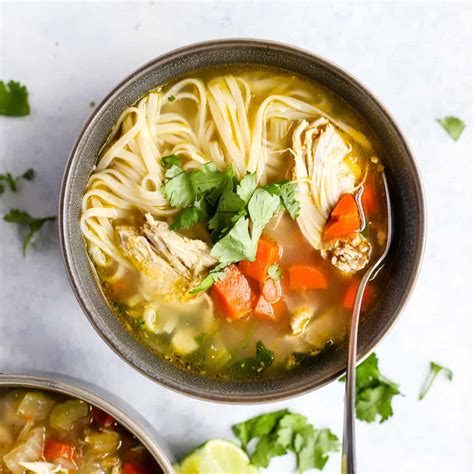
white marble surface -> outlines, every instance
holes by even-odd
[[[405,396],[394,401],[394,417],[382,425],[357,423],[360,469],[365,472],[469,472],[472,468],[471,404],[472,400],[472,306],[471,298],[472,216],[471,197],[472,143],[471,6],[466,3],[381,3],[187,3],[153,1],[144,3],[1,3],[1,79],[18,79],[29,86],[32,115],[23,119],[0,118],[0,171],[22,172],[32,166],[38,177],[15,195],[7,191],[0,199],[0,213],[16,206],[37,215],[56,214],[59,185],[68,153],[90,111],[89,102],[98,101],[121,79],[146,61],[173,48],[197,41],[223,37],[261,37],[287,42],[315,51],[353,72],[389,107],[411,143],[425,182],[428,213],[428,236],[425,260],[417,288],[398,324],[377,350],[384,373],[400,383]],[[287,406],[308,416],[316,425],[328,426],[341,435],[343,386],[336,382],[316,392],[286,402],[259,406],[227,406],[189,399],[152,383],[130,368],[104,344],[83,315],[66,280],[54,225],[45,229],[35,247],[22,259],[18,229],[1,221],[0,369],[6,370],[46,369],[73,375],[99,384],[128,401],[158,427],[177,456],[210,437],[231,437],[230,425],[260,412]],[[416,398],[431,359],[453,368],[455,375],[453,383],[439,379],[423,403]],[[464,118],[468,125],[461,139],[455,144],[434,120],[450,113]],[[270,472],[290,472],[292,459],[281,458],[272,463]],[[325,470],[338,472],[339,459],[333,455]]]

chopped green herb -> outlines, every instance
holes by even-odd
[[[145,322],[143,318],[133,318],[133,322],[135,329],[139,330],[145,328]]]
[[[225,278],[226,274],[219,266],[214,269],[202,280],[198,286],[192,289],[189,293],[192,294],[196,294],[205,291],[211,287],[215,282]]]
[[[176,216],[170,227],[171,230],[189,229],[194,225],[200,222],[206,221],[208,218],[208,213],[206,201],[204,199],[196,200],[193,206],[181,210]]]
[[[168,101],[171,102],[175,101],[176,99],[177,98],[173,95],[171,95],[168,97]]]
[[[207,333],[202,333],[194,337],[195,340],[198,345],[201,346],[204,342],[207,339],[208,335]]]
[[[232,427],[234,433],[240,440],[243,448],[247,451],[253,464],[259,467],[267,467],[273,457],[284,455],[288,452],[294,452],[297,459],[298,471],[302,473],[312,468],[323,469],[328,459],[329,453],[339,451],[340,445],[338,438],[328,429],[316,429],[308,422],[305,416],[284,409],[258,416],[241,423],[237,424]],[[258,440],[253,451],[249,450],[249,444],[254,439]]]
[[[26,87],[15,81],[10,81],[6,84],[0,80],[0,115],[11,116],[25,116],[30,114],[30,107],[28,101],[28,92]]]
[[[385,421],[393,415],[392,402],[393,397],[400,394],[399,385],[389,380],[380,373],[378,366],[378,360],[374,352],[362,363],[356,369],[356,416],[359,420],[369,422],[377,421],[381,423]],[[339,381],[344,382],[346,377],[342,377]]]
[[[278,183],[273,183],[264,187],[265,190],[273,195],[279,196],[281,198],[283,207],[288,211],[293,220],[294,220],[298,217],[300,209],[300,204],[296,196],[297,190],[296,184],[286,181],[282,181]]]
[[[4,220],[10,223],[14,223],[19,225],[28,227],[28,232],[24,238],[23,243],[23,255],[25,255],[27,249],[31,242],[33,237],[36,233],[40,231],[44,224],[49,221],[53,221],[57,218],[55,216],[51,216],[42,218],[36,218],[31,216],[26,212],[16,209],[12,209],[4,216]]]
[[[273,362],[274,358],[274,353],[270,350],[265,347],[262,341],[258,341],[256,344],[256,353],[255,357],[246,357],[235,361],[231,363],[232,368],[236,371],[249,375],[256,375],[263,371],[266,368],[271,366]]]
[[[256,174],[254,173],[247,173],[237,186],[236,193],[241,199],[246,205],[254,193],[257,187]]]
[[[453,372],[451,369],[442,366],[434,362],[430,362],[430,372],[420,393],[418,399],[421,400],[424,398],[431,387],[435,379],[439,373],[443,372],[446,376],[449,381],[452,381],[453,377]]]
[[[94,108],[96,105],[97,104],[93,101],[92,100],[89,104],[89,107]]]
[[[4,174],[0,174],[0,195],[4,193],[5,187],[3,183],[7,184],[12,192],[17,192],[17,186],[18,182],[22,179],[30,181],[34,178],[34,170],[29,168],[26,172],[19,176],[15,177],[10,173],[8,172]]]
[[[465,123],[460,119],[456,117],[452,116],[447,116],[436,121],[441,125],[454,141],[457,141],[461,135],[465,127]]]
[[[275,264],[270,265],[267,272],[269,277],[276,281],[278,281],[281,279],[282,273],[280,268],[278,264],[274,263]]]

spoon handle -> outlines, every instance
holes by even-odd
[[[358,329],[362,300],[366,286],[371,277],[380,267],[388,253],[392,238],[392,212],[387,180],[385,174],[386,173],[382,173],[384,186],[387,210],[387,236],[384,249],[382,253],[379,257],[368,269],[361,279],[358,289],[353,310],[350,331],[348,346],[348,357],[346,374],[345,397],[343,429],[343,437],[341,471],[342,474],[353,474],[357,473],[356,464],[355,425],[355,394],[357,351]]]

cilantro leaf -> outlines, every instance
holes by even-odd
[[[25,116],[30,114],[30,107],[28,101],[28,92],[26,87],[15,81],[10,81],[6,84],[0,80],[0,115],[11,116]]]
[[[232,427],[234,433],[239,439],[250,457],[252,464],[259,467],[267,467],[273,457],[284,455],[288,452],[294,452],[297,459],[299,473],[301,473],[313,468],[323,469],[328,459],[329,453],[339,451],[340,445],[337,436],[328,429],[317,429],[310,424],[305,416],[284,409],[260,415]],[[254,439],[259,439],[252,453],[249,449],[249,443]]]
[[[260,415],[232,426],[232,429],[234,433],[241,442],[244,449],[246,449],[248,444],[252,439],[268,435],[275,427],[280,419],[290,412],[286,409],[280,410]]]
[[[17,192],[17,186],[18,182],[22,179],[30,181],[34,178],[34,169],[29,169],[20,176],[15,177],[10,173],[8,172],[4,174],[0,174],[0,195],[3,194],[5,188],[3,182],[7,184],[12,192]]]
[[[179,158],[175,155],[170,155],[162,158],[162,164],[167,168],[165,174],[166,182],[162,187],[162,191],[164,195],[168,200],[171,207],[180,208],[185,208],[193,204],[196,198],[192,183],[190,178],[190,174],[184,171],[180,163]]]
[[[300,203],[296,196],[296,192],[297,188],[295,184],[290,182],[282,184],[281,189],[281,198],[284,206],[290,215],[293,220],[296,220],[299,214],[300,210]]]
[[[256,252],[256,245],[254,245],[249,233],[249,222],[247,218],[242,215],[229,232],[212,247],[211,255],[219,260],[222,264],[226,266],[232,263],[238,262],[242,260],[255,260]]]
[[[446,367],[440,365],[434,362],[430,362],[430,372],[420,392],[418,399],[421,400],[424,398],[431,387],[435,379],[439,373],[443,372],[446,376],[449,381],[452,381],[453,377],[453,371]]]
[[[193,206],[181,210],[176,216],[174,220],[169,227],[172,230],[190,229],[194,225],[199,222],[202,222],[208,219],[207,205],[203,198],[195,202]]]
[[[27,249],[30,244],[33,237],[43,226],[46,222],[55,220],[56,216],[52,216],[41,218],[36,218],[31,216],[26,212],[16,209],[11,209],[4,217],[5,222],[14,223],[19,225],[28,227],[28,232],[24,238],[23,243],[23,255],[25,255]]]
[[[257,187],[256,175],[257,174],[253,173],[246,174],[237,187],[236,193],[242,200],[246,204],[247,204]]]
[[[266,190],[262,188],[258,188],[254,193],[248,204],[248,210],[250,218],[252,222],[252,239],[257,243],[264,228],[268,224],[280,207],[280,201],[279,197],[270,193]]]
[[[175,101],[176,99],[177,98],[173,95],[171,95],[168,97],[168,101],[171,102]]]
[[[269,277],[276,281],[278,281],[281,279],[282,273],[280,268],[278,264],[276,263],[275,263],[269,266],[267,273]]]
[[[380,373],[378,366],[378,360],[374,352],[369,357],[356,368],[356,416],[359,420],[369,422],[377,421],[381,423],[385,421],[393,415],[392,402],[393,397],[400,394],[399,385],[389,380]],[[344,382],[347,377],[342,377],[339,381]]]
[[[234,370],[244,374],[251,375],[256,375],[263,371],[266,368],[272,365],[274,358],[274,353],[270,350],[265,347],[262,341],[259,340],[256,344],[256,357],[246,357],[235,361],[230,364]]]
[[[445,130],[450,136],[454,141],[457,141],[461,135],[465,127],[465,123],[460,119],[456,117],[452,116],[447,116],[436,120]]]
[[[224,270],[223,272],[219,267],[219,266],[214,269],[202,280],[198,286],[189,291],[190,294],[196,294],[205,291],[211,287],[215,282],[225,278],[226,274]]]
[[[315,429],[308,424],[304,429],[299,431],[295,436],[294,446],[297,454],[298,468],[300,473],[304,472],[313,468],[320,470],[324,468],[329,458],[329,452],[338,452],[340,449],[340,443],[337,436],[328,429]]]
[[[216,166],[210,162],[202,165],[201,169],[199,171],[195,171],[190,174],[190,179],[196,194],[201,195],[216,189],[221,189],[224,184],[228,181],[229,175],[225,172],[218,170]]]

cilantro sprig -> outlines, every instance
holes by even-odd
[[[200,222],[206,222],[214,242],[211,253],[219,262],[218,266],[191,292],[195,293],[206,290],[216,281],[224,276],[223,269],[230,264],[245,260],[255,260],[258,241],[265,227],[280,210],[286,209],[294,220],[298,215],[300,206],[296,196],[296,185],[286,181],[258,188],[255,173],[248,173],[239,182],[235,177],[231,167],[222,172],[212,163],[204,163],[200,170],[185,171],[181,165],[179,158],[173,154],[162,158],[162,163],[165,168],[165,180],[162,190],[171,207],[181,209],[170,227],[173,230],[188,229]]]
[[[422,401],[431,387],[438,374],[444,373],[449,381],[452,381],[453,377],[453,371],[446,367],[440,365],[434,362],[430,362],[430,371],[428,376],[420,392],[418,399]]]
[[[40,231],[44,224],[49,221],[53,221],[57,218],[54,216],[50,216],[41,218],[37,218],[33,217],[26,212],[18,209],[12,209],[3,217],[6,222],[17,224],[24,227],[28,227],[28,231],[24,238],[22,247],[23,251],[23,255],[25,255],[26,251],[30,244],[35,234]]]
[[[358,420],[369,422],[377,421],[381,423],[385,421],[393,415],[392,401],[393,397],[400,394],[399,385],[382,375],[378,367],[378,358],[373,352],[369,357],[356,368],[356,416]],[[342,377],[340,381],[345,382],[346,378]]]
[[[28,101],[28,91],[26,86],[20,84],[19,82],[11,80],[6,84],[0,80],[0,115],[9,116],[25,116],[30,114],[30,107]]]
[[[0,195],[4,193],[5,189],[5,183],[9,187],[12,192],[17,192],[18,190],[17,185],[21,179],[31,181],[34,177],[35,174],[33,169],[29,169],[21,175],[15,177],[9,172],[0,175]]]
[[[327,462],[331,452],[337,452],[340,448],[340,444],[336,435],[326,428],[318,429],[309,423],[306,417],[300,414],[291,412],[285,409],[263,414],[233,426],[233,431],[250,457],[252,464],[259,467],[267,467],[273,457],[280,456],[292,451],[296,456],[299,474],[314,468],[322,470]],[[249,446],[252,440],[256,440],[255,448],[250,450]]]

